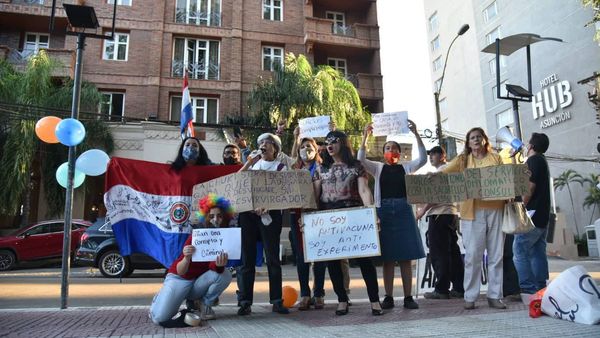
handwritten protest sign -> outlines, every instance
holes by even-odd
[[[240,259],[241,255],[241,228],[204,228],[200,229],[194,229],[192,233],[192,244],[196,249],[192,257],[192,262],[204,262],[215,261],[216,257],[223,252],[228,254],[228,259]]]
[[[400,111],[402,112],[381,113],[372,115],[373,121],[373,136],[383,136],[392,135],[405,134],[409,133],[408,124],[408,115],[407,111]]]
[[[445,174],[437,174],[428,179],[426,175],[406,175],[406,186],[409,203],[444,203],[457,202],[469,199],[500,200],[521,196],[527,193],[529,177],[526,164],[505,164],[480,168],[470,168],[461,173]]]
[[[256,170],[257,171],[244,171],[228,175],[194,186],[192,198],[192,215],[191,220],[194,224],[197,220],[195,213],[198,209],[198,200],[202,198],[211,192],[229,199],[237,212],[251,211],[257,208],[264,208],[270,210],[276,210],[296,208],[316,209],[316,205],[310,172],[305,170],[285,171],[280,172]]]
[[[325,261],[346,258],[380,256],[380,247],[375,207],[359,207],[306,213],[302,215],[304,243],[305,262]]]
[[[308,137],[324,137],[330,132],[329,126],[330,120],[330,116],[320,116],[316,117],[305,118],[300,120],[299,119],[300,136],[301,138]]]

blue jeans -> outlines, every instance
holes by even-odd
[[[172,318],[178,311],[182,303],[186,299],[195,300],[200,299],[205,305],[212,305],[216,299],[228,286],[232,279],[229,269],[225,269],[223,273],[219,273],[209,270],[194,280],[189,280],[172,273],[167,274],[162,288],[154,298],[150,310],[150,318],[155,324],[159,324]]]
[[[549,279],[548,264],[546,253],[546,244],[547,228],[536,228],[529,232],[524,234],[515,234],[513,246],[513,261],[518,274],[520,287],[522,292],[532,294],[540,290],[546,286],[546,280]]]

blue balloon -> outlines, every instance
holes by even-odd
[[[67,185],[68,175],[68,162],[64,162],[66,163],[61,164],[56,171],[56,179],[59,184],[65,189]],[[75,171],[73,187],[76,188],[80,186],[84,183],[85,178],[85,174],[76,169]]]
[[[56,127],[55,132],[57,139],[58,137],[59,142],[67,146],[75,146],[82,142],[85,137],[86,132],[85,128],[81,122],[76,119],[71,118],[67,118],[62,120]]]
[[[76,162],[76,169],[82,172],[87,175],[92,176],[96,176],[104,174],[106,172],[108,163],[110,159],[108,155],[104,151],[97,149],[92,149],[85,152],[80,155]]]

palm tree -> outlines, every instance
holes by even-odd
[[[67,147],[60,145],[45,144],[34,135],[35,124],[38,119],[49,114],[67,116],[66,112],[70,109],[73,83],[68,79],[58,79],[52,76],[52,70],[58,66],[43,50],[30,59],[24,72],[20,73],[4,60],[0,61],[0,109],[2,113],[0,120],[0,187],[0,214],[9,215],[22,215],[21,222],[25,224],[28,220],[31,176],[37,173],[41,173],[48,209],[48,216],[55,216],[61,214],[64,207],[64,191],[55,180],[55,170],[67,157]],[[86,127],[87,137],[78,148],[78,153],[94,147],[101,148],[110,153],[114,147],[113,140],[107,126],[101,121],[93,119],[83,122]],[[92,84],[84,82],[82,85],[81,110],[96,111],[101,95]]]
[[[554,190],[561,190],[565,187],[567,188],[572,206],[573,213],[573,217],[575,222],[575,227],[577,235],[578,240],[580,236],[576,214],[574,207],[574,203],[570,186],[571,183],[578,183],[583,187],[583,180],[582,176],[572,169],[568,169],[561,174],[554,180]]]
[[[588,224],[592,224],[593,219],[596,209],[596,207],[600,205],[600,190],[597,186],[599,182],[600,175],[592,173],[590,173],[588,177],[583,178],[584,182],[590,185],[587,189],[588,195],[585,197],[583,205],[586,209],[587,208],[593,207],[591,216]]]

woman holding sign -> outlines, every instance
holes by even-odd
[[[176,319],[171,319],[178,311],[180,306],[184,300],[200,300],[200,315],[203,320],[215,319],[215,315],[212,306],[217,298],[230,284],[232,277],[230,271],[225,268],[229,259],[227,253],[219,254],[214,262],[192,262],[192,256],[197,249],[192,243],[192,234],[190,234],[184,245],[182,253],[169,268],[162,288],[154,298],[149,313],[151,320],[156,324],[166,327],[184,326],[183,322],[183,315]],[[199,201],[199,222],[206,227],[228,227],[230,221],[234,215],[230,202],[224,198],[211,194]]]
[[[503,278],[503,258],[504,234],[501,229],[505,200],[490,200],[470,199],[460,203],[461,227],[463,244],[465,248],[464,307],[469,310],[475,308],[475,302],[480,293],[481,281],[481,268],[484,252],[487,248],[488,266],[488,289],[487,294],[488,305],[493,308],[505,309],[506,305],[501,300],[503,296],[502,288]],[[482,128],[477,127],[470,130],[466,136],[464,151],[449,163],[442,171],[443,173],[461,172],[468,168],[478,168],[503,164],[500,155],[493,152],[487,136]]]
[[[414,123],[408,119],[408,127],[415,136],[418,143],[419,157],[409,162],[400,164],[400,145],[394,141],[389,141],[385,143],[383,148],[385,163],[377,162],[366,159],[366,146],[368,138],[374,129],[371,123],[364,128],[362,143],[357,156],[366,169],[375,179],[375,203],[381,224],[380,238],[383,263],[383,273],[386,295],[381,305],[385,309],[394,308],[393,287],[395,263],[399,261],[404,293],[404,307],[408,309],[418,309],[418,305],[412,297],[412,260],[423,258],[425,254],[420,234],[412,208],[407,201],[405,175],[414,172],[423,166],[427,162],[426,150]]]
[[[349,140],[345,133],[338,131],[332,131],[327,134],[326,138],[327,152],[324,157],[322,164],[315,173],[314,179],[315,195],[319,202],[319,210],[327,210],[372,205],[373,201],[365,170],[360,162],[355,160]],[[382,315],[383,311],[379,302],[379,290],[376,270],[370,258],[358,258],[358,262],[366,285],[373,315]],[[329,274],[339,303],[335,315],[346,315],[348,311],[348,295],[344,286],[343,275],[340,260],[328,261]]]

